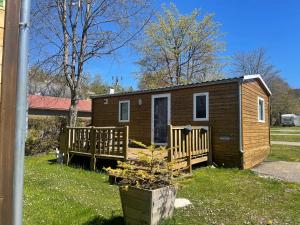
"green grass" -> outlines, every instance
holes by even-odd
[[[300,127],[287,127],[277,126],[275,127],[271,127],[271,131],[286,130],[293,130],[300,131]]]
[[[25,174],[24,223],[26,225],[59,224],[64,225],[87,224],[93,224],[93,220],[98,221],[108,219],[114,214],[121,215],[121,210],[118,190],[116,186],[110,186],[107,182],[107,177],[106,175],[60,165],[50,163],[47,161],[53,159],[53,156],[40,156],[38,157],[26,157],[26,164]]]
[[[270,155],[268,156],[268,160],[275,161],[281,160],[284,161],[300,162],[300,147],[298,146],[294,146],[276,145],[272,145]]]
[[[278,141],[293,142],[300,142],[300,136],[298,135],[299,136],[287,135],[271,135],[271,141]]]
[[[299,210],[300,206],[300,185],[272,180],[259,177],[250,171],[243,171],[236,169],[217,169],[206,168],[193,171],[195,177],[182,181],[183,187],[178,191],[178,196],[190,199],[194,205],[175,211],[174,218],[164,224],[224,224],[228,225],[253,224],[266,224],[267,220],[272,220],[274,224],[300,224]],[[60,165],[48,163],[54,156],[26,157],[24,216],[24,225],[56,224],[73,225],[79,224],[86,225],[122,224],[122,214],[119,196],[117,187],[108,184],[106,175]]]

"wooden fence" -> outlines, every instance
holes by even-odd
[[[129,151],[128,145],[129,135],[129,126],[123,127],[67,127],[63,129],[60,138],[60,148],[64,153],[64,160],[67,165],[74,155],[81,155],[91,157],[90,168],[95,171],[96,162],[97,158],[119,160],[127,160]],[[175,126],[169,125],[168,132],[168,146],[169,150],[168,155],[168,159],[170,162],[174,162],[173,170],[188,170],[190,173],[192,169],[192,165],[207,161],[210,165],[212,161],[211,140],[211,127],[187,126]]]
[[[208,161],[210,165],[212,162],[211,139],[211,128],[209,127],[206,128],[197,126],[175,126],[169,125],[168,134],[168,147],[170,148],[168,158],[170,162],[175,161],[174,166],[174,170],[180,170],[187,169],[190,173],[192,170],[192,165],[202,162]]]
[[[127,160],[128,148],[128,140],[129,130],[128,126],[123,127],[67,127],[63,129],[60,138],[60,149],[64,151],[65,161],[68,165],[70,160],[73,155],[83,155],[91,157],[91,161],[90,166],[92,170],[95,170],[96,162],[97,158],[113,159],[118,160]]]

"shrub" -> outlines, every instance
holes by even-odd
[[[124,162],[118,162],[118,168],[116,169],[106,168],[105,170],[112,176],[118,177],[122,179],[119,184],[126,189],[130,186],[145,189],[151,190],[166,186],[173,185],[172,172],[172,163],[168,162],[164,157],[167,150],[165,147],[146,146],[140,142],[132,141],[136,144],[146,149],[147,150],[140,151],[136,160],[131,160]]]
[[[44,117],[30,116],[28,121],[28,125],[27,136],[25,146],[25,155],[34,155],[42,153],[47,153],[50,151],[54,150],[59,147],[59,141],[60,131],[62,127],[66,126],[66,118],[62,117]],[[86,119],[79,119],[78,124],[81,126],[88,125],[86,124],[90,121]]]

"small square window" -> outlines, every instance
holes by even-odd
[[[258,98],[258,121],[261,122],[265,122],[265,102],[263,98],[259,97]]]
[[[129,122],[130,120],[130,101],[128,100],[124,101],[120,101],[119,104],[119,122]]]
[[[194,121],[207,121],[209,118],[209,94],[207,93],[195,93],[193,97],[193,117]]]

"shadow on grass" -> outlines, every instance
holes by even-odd
[[[48,160],[48,162],[51,166],[53,164],[58,164],[57,161],[57,159],[50,159],[52,160]]]
[[[80,156],[78,155],[74,155],[71,159],[68,165],[74,168],[78,168],[86,170],[90,170],[90,157]],[[117,161],[115,160],[109,160],[97,159],[96,168],[97,172],[101,172],[105,171],[102,169],[107,167],[116,168],[117,166]],[[50,165],[55,165],[59,164],[56,159],[47,160]]]
[[[113,216],[110,218],[109,219],[98,216],[95,217],[81,225],[124,225],[124,221],[123,217],[119,216]]]

